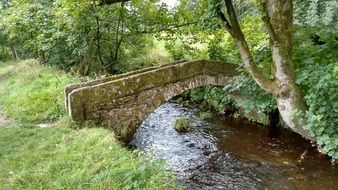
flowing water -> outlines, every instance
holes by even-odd
[[[131,144],[143,152],[152,156],[157,159],[164,159],[168,164],[168,169],[174,172],[177,176],[178,181],[189,189],[310,189],[338,189],[338,167],[331,164],[330,160],[317,152],[315,147],[295,134],[285,129],[277,129],[271,130],[267,127],[255,125],[243,120],[228,118],[224,116],[214,116],[206,121],[197,118],[198,110],[193,108],[189,108],[173,103],[166,103],[153,112],[142,124],[135,134]],[[177,117],[187,117],[193,119],[194,131],[178,134],[173,127]]]

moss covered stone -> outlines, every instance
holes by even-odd
[[[193,129],[193,125],[191,120],[188,118],[186,118],[180,117],[176,119],[174,124],[174,128],[176,131],[180,133],[185,132],[191,131]]]

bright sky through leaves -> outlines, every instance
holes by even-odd
[[[178,0],[162,0],[160,1],[168,5],[168,7],[172,8],[177,4]]]

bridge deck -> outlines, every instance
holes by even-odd
[[[119,75],[104,78],[83,83],[76,84],[66,87],[65,94],[66,107],[71,118],[77,121],[89,120],[93,120],[101,122],[105,122],[108,126],[126,126],[134,128],[141,121],[151,112],[157,107],[169,99],[189,89],[209,84],[222,86],[227,84],[229,78],[237,75],[236,65],[217,61],[198,60],[187,62],[176,62],[161,66],[142,69]]]

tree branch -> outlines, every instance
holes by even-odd
[[[105,5],[110,5],[122,2],[126,2],[130,0],[91,0],[92,3],[100,6]]]
[[[182,24],[169,26],[169,27],[159,29],[159,30],[142,31],[138,31],[134,32],[131,34],[130,35],[146,34],[150,34],[162,32],[167,31],[171,31],[178,28],[197,24],[199,23],[196,21],[194,22],[184,23]]]
[[[224,0],[228,16],[231,24],[231,29],[227,26],[229,23],[224,14],[223,12],[223,22],[225,17],[226,22],[228,23],[225,23],[225,28],[230,34],[234,39],[237,46],[239,47],[242,60],[243,60],[245,68],[254,79],[261,88],[270,93],[273,93],[274,91],[275,86],[275,82],[267,78],[263,75],[262,71],[258,69],[254,61],[248,45],[240,26],[237,17],[236,12],[234,8],[232,0]]]
[[[231,31],[232,27],[226,17],[223,12],[222,12],[220,7],[217,8],[218,10],[217,9],[219,16],[224,23],[225,28],[229,31]]]
[[[240,31],[240,28],[237,17],[236,12],[233,5],[232,0],[223,0],[225,1],[225,5],[227,10],[228,17],[229,16],[232,27],[236,29],[237,30],[239,29]]]
[[[270,43],[272,43],[276,41],[276,35],[272,25],[270,21],[271,20],[269,14],[267,10],[266,3],[266,2],[261,0],[260,3],[262,7],[263,16],[262,19],[264,22],[267,28],[269,35],[270,39]]]
[[[101,37],[100,26],[99,17],[96,13],[95,17],[96,25],[97,25],[96,29],[96,33],[97,47],[98,56],[101,63],[103,65],[105,64],[102,58],[100,46],[100,35]]]
[[[119,13],[118,22],[117,29],[116,27],[115,44],[115,50],[113,53],[111,50],[111,59],[109,64],[105,66],[106,69],[117,64],[119,56],[119,50],[121,46],[125,36],[124,33],[124,16],[125,16],[123,11],[124,7],[124,3],[121,4],[121,9]]]

